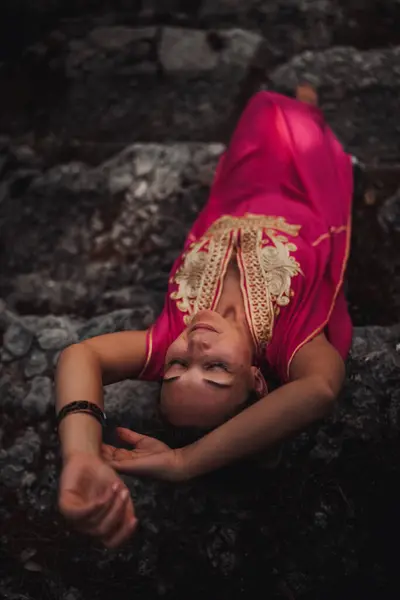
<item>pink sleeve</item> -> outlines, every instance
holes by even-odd
[[[164,359],[170,343],[169,311],[167,301],[163,310],[153,325],[149,328],[147,333],[146,354],[145,362],[142,370],[137,379],[147,381],[157,381],[161,379],[164,366]]]
[[[290,313],[278,319],[274,332],[273,338],[266,351],[267,362],[279,378],[282,383],[286,383],[289,379],[290,366],[297,352],[306,344],[314,339],[320,333],[324,332],[328,340],[339,353],[345,361],[350,349],[352,337],[352,325],[342,287],[336,289],[325,280],[306,298],[299,299],[298,303],[293,302]]]

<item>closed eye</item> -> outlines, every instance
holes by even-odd
[[[205,364],[205,369],[211,371],[215,371],[222,370],[226,372],[230,372],[228,367],[225,363],[221,362],[213,362],[206,365]]]
[[[166,370],[167,370],[172,366],[177,365],[185,367],[189,366],[187,365],[189,364],[185,361],[181,359],[172,359],[166,366]]]

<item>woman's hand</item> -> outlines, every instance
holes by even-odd
[[[78,453],[70,456],[64,464],[59,485],[59,508],[64,517],[79,531],[99,539],[107,548],[115,548],[119,546],[129,538],[137,526],[137,521],[129,491],[113,469],[99,457],[91,454]]]
[[[120,439],[134,447],[132,450],[119,449],[112,446],[103,444],[102,449],[102,454],[105,461],[118,472],[133,475],[144,475],[170,481],[183,481],[186,477],[183,455],[180,449],[172,449],[162,442],[158,440],[132,431],[124,428],[117,428],[117,432]]]

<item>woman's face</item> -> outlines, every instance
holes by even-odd
[[[189,326],[170,346],[166,355],[160,407],[164,417],[174,426],[216,427],[235,413],[254,387],[256,367],[252,367],[252,352],[243,330],[213,311],[201,311],[193,319]]]

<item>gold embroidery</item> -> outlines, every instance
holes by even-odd
[[[248,324],[255,342],[261,350],[271,339],[275,317],[282,306],[288,306],[292,294],[290,286],[292,278],[301,273],[300,265],[291,254],[298,249],[283,233],[294,237],[298,235],[301,226],[289,224],[283,217],[247,214],[242,217],[225,216],[216,221],[198,242],[191,244],[183,257],[182,263],[170,281],[178,286],[177,290],[171,293],[171,298],[177,302],[177,307],[185,313],[184,321],[187,325],[195,313],[203,309],[215,309],[220,298],[225,273],[234,248],[237,247],[237,258],[241,276],[241,286]]]
[[[289,242],[285,236],[277,235],[274,230],[268,230],[266,233],[274,245],[263,245],[261,253],[261,257],[266,277],[266,283],[272,299],[279,307],[287,306],[290,301],[290,291],[291,279],[300,273],[303,274],[299,262],[289,253],[297,251],[297,246]]]
[[[233,247],[230,231],[224,231],[220,237],[218,236],[210,241],[208,258],[201,283],[198,296],[198,300],[195,306],[195,313],[201,310],[208,309],[213,309],[220,295],[222,289],[222,285],[219,286],[218,298],[216,294],[218,283],[222,283],[222,277],[225,273],[227,264],[231,255]]]
[[[289,253],[297,250],[296,245],[290,243],[286,237],[278,234],[272,229],[258,230],[243,233],[241,242],[242,256],[241,262],[244,273],[243,279],[248,282],[244,296],[248,321],[252,326],[253,337],[263,349],[272,337],[275,316],[279,314],[280,307],[289,305],[291,294],[291,279],[301,273],[300,264]],[[263,232],[268,236],[268,240],[263,240]],[[268,241],[272,241],[272,246]]]
[[[189,250],[184,256],[184,261],[181,266],[177,271],[171,282],[178,284],[179,289],[171,294],[171,298],[177,301],[177,305],[180,310],[185,313],[192,314],[194,306],[196,300],[204,278],[205,268],[208,257],[206,251],[200,251],[205,242],[201,241],[190,246]]]
[[[300,225],[294,225],[287,223],[284,217],[260,215],[249,213],[245,213],[245,215],[240,217],[236,217],[228,215],[222,217],[213,223],[208,230],[206,235],[213,235],[219,232],[235,229],[240,229],[247,230],[257,228],[272,228],[292,236],[297,236],[301,227]]]

